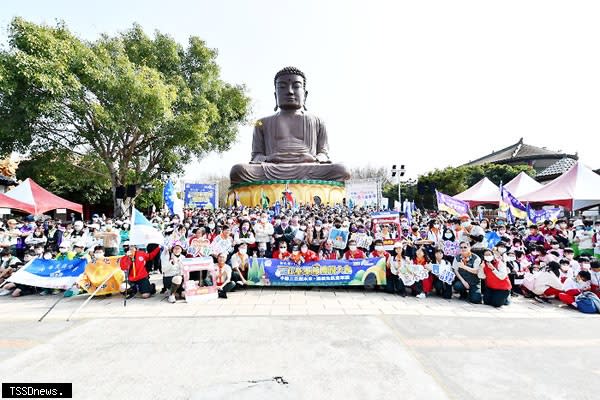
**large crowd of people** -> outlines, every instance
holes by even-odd
[[[0,295],[50,294],[54,291],[6,282],[11,275],[34,258],[55,259],[97,258],[122,255],[120,266],[127,272],[130,285],[124,295],[147,298],[158,292],[149,275],[162,274],[163,283],[161,292],[173,303],[183,296],[181,259],[189,257],[213,257],[217,282],[211,282],[211,274],[199,273],[191,277],[201,284],[217,284],[220,298],[247,285],[250,257],[276,258],[300,264],[309,261],[385,257],[387,285],[378,289],[401,296],[456,298],[477,304],[482,303],[496,307],[509,304],[511,297],[522,295],[544,303],[555,300],[577,309],[577,296],[585,292],[600,295],[600,221],[582,218],[564,219],[528,225],[524,220],[511,223],[499,218],[477,219],[467,215],[456,217],[445,213],[416,211],[413,215],[400,217],[397,224],[374,224],[372,209],[335,206],[304,206],[293,209],[223,208],[212,210],[185,209],[183,216],[170,215],[166,212],[153,213],[148,217],[153,226],[164,234],[164,243],[150,244],[144,249],[129,244],[130,220],[93,215],[92,220],[66,222],[49,218],[0,220]],[[328,233],[335,228],[349,231],[347,245],[343,249],[335,247]],[[441,281],[432,271],[441,266],[454,272],[453,282]],[[492,247],[485,239],[494,231],[496,239]],[[393,246],[383,246],[392,239]]]

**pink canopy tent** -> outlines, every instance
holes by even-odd
[[[486,177],[485,177],[470,188],[461,193],[454,196],[454,198],[468,202],[471,207],[483,204],[499,204],[500,194],[500,188],[497,186]]]
[[[8,208],[17,210],[33,214],[35,210],[33,206],[20,201],[14,199],[4,194],[0,194],[0,208]]]
[[[543,185],[536,181],[530,176],[526,172],[521,172],[514,178],[508,183],[503,187],[510,192],[514,197],[519,198],[523,195],[530,193],[539,189],[543,187]]]
[[[577,162],[574,166],[562,175],[541,188],[537,190],[522,196],[518,199],[523,202],[552,204],[565,207],[570,210],[578,210],[587,208],[600,204],[600,176],[580,162]]]
[[[45,213],[45,212],[62,208],[69,209],[81,213],[83,210],[82,205],[69,201],[57,196],[46,190],[29,178],[26,179],[26,180],[10,191],[5,194],[7,196],[13,199],[29,205],[33,208],[32,214],[37,215]]]

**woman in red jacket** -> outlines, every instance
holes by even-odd
[[[486,280],[483,292],[483,300],[484,304],[498,307],[507,304],[507,300],[510,295],[511,284],[508,275],[508,270],[505,264],[497,258],[496,258],[491,250],[485,250],[483,256],[484,259],[481,265],[479,277]]]
[[[142,298],[148,298],[156,292],[155,285],[150,283],[148,276],[148,272],[146,268],[146,263],[156,257],[161,252],[161,246],[157,247],[149,253],[138,249],[132,244],[126,254],[120,260],[120,268],[124,271],[128,271],[128,280],[131,287],[126,294],[128,298],[133,297],[138,291],[142,294]]]

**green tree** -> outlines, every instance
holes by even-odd
[[[4,154],[13,151],[28,152],[57,151],[82,158],[92,156],[101,162],[109,180],[116,212],[115,190],[119,185],[149,183],[165,174],[179,173],[192,158],[204,156],[209,151],[227,151],[236,138],[239,125],[246,122],[250,112],[250,101],[243,86],[232,85],[220,79],[215,50],[210,48],[198,37],[191,37],[185,48],[166,35],[156,31],[153,37],[147,36],[139,25],[113,37],[104,35],[94,42],[83,41],[72,34],[62,22],[54,27],[35,24],[16,17],[9,26],[9,47],[0,51],[0,152]]]
[[[104,166],[97,158],[89,156],[81,157],[73,153],[68,153],[52,151],[48,151],[31,155],[29,158],[21,162],[17,171],[17,179],[22,180],[31,177],[40,185],[58,196],[66,197],[75,202],[86,204],[101,204],[106,205],[111,204],[110,182],[107,174],[103,176],[99,171],[105,170]]]
[[[481,166],[470,166],[450,167],[443,169],[438,169],[418,177],[416,202],[419,207],[432,209],[436,207],[435,190],[439,191],[452,196],[457,194],[467,189],[485,177],[491,180],[494,184],[507,183],[521,172],[525,172],[532,176],[535,176],[535,171],[532,167],[525,165],[520,165],[514,166],[499,164],[486,164]]]

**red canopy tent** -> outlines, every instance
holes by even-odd
[[[6,196],[27,204],[33,208],[31,214],[38,215],[45,213],[45,212],[63,208],[72,210],[77,212],[82,213],[83,209],[82,205],[69,201],[57,196],[46,190],[29,178],[26,179],[26,180],[10,191],[5,194]]]
[[[578,210],[588,208],[600,204],[600,176],[580,162],[577,162],[572,168],[548,184],[537,190],[522,196],[518,199],[522,202],[552,204],[565,207],[570,210]]]
[[[459,194],[452,197],[469,203],[470,207],[474,207],[483,204],[499,204],[500,194],[500,188],[497,186],[486,177],[485,177],[470,188]]]
[[[514,178],[508,183],[503,187],[510,192],[514,197],[518,198],[523,195],[530,193],[543,187],[543,185],[535,180],[525,172],[521,172]]]
[[[26,212],[32,214],[34,213],[35,209],[32,205],[16,200],[10,197],[0,193],[0,208],[8,208]]]

